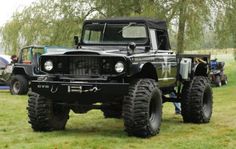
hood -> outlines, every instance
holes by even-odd
[[[127,52],[128,50],[126,46],[108,47],[109,46],[104,47],[100,46],[93,47],[95,46],[91,46],[89,47],[83,47],[79,49],[76,49],[69,51],[64,52],[63,54],[76,54],[93,55],[97,55],[114,56],[128,56],[128,57],[132,55],[141,54],[145,53],[145,47],[138,47],[136,48],[134,53],[130,55],[129,56]]]
[[[129,55],[127,52],[128,51],[127,46],[88,46],[78,49],[73,49],[69,51],[54,53],[47,53],[43,55],[96,55],[113,56],[130,57],[136,56],[140,56],[144,54],[146,55],[145,49],[144,45],[142,48],[141,46],[136,48],[134,52],[134,53]]]

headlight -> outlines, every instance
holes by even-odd
[[[51,71],[53,68],[53,62],[50,60],[49,60],[45,62],[44,65],[44,69],[47,71]]]
[[[117,73],[120,73],[124,71],[124,64],[121,62],[117,62],[115,66],[115,69]]]

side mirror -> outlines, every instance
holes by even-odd
[[[131,41],[128,45],[128,56],[130,54],[129,51],[130,50],[131,50],[133,54],[136,47],[136,43],[132,42]]]
[[[79,36],[74,36],[74,46],[77,50],[80,45],[80,40]]]
[[[129,44],[129,49],[134,50],[136,47],[136,43],[132,42],[130,43]]]

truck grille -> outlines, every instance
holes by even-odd
[[[69,70],[70,74],[81,76],[98,76],[100,73],[100,67],[99,58],[97,57],[74,57],[69,60],[70,61]]]

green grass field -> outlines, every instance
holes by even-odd
[[[213,115],[210,123],[206,124],[186,124],[182,122],[181,116],[174,114],[174,106],[170,103],[165,103],[163,110],[163,118],[160,135],[147,139],[142,139],[128,136],[123,130],[124,129],[122,120],[112,119],[104,119],[102,113],[97,110],[93,110],[85,114],[78,114],[70,113],[70,118],[67,124],[65,131],[59,131],[43,133],[33,132],[28,122],[26,107],[27,105],[27,96],[11,96],[8,91],[0,91],[0,149],[4,148],[21,149],[21,148],[38,149],[52,148],[57,149],[68,149],[72,148],[79,149],[158,149],[209,149],[236,148],[236,67],[236,62],[231,61],[226,64],[226,72],[229,78],[229,84],[220,88],[214,88],[214,104]]]

